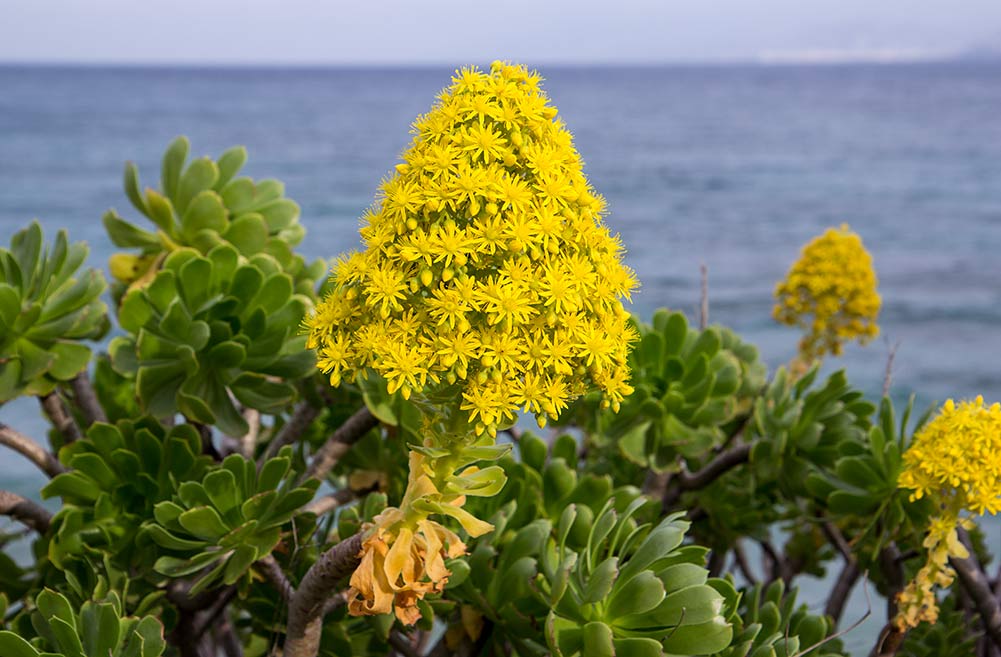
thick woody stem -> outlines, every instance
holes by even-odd
[[[26,436],[5,424],[0,423],[0,443],[20,453],[28,459],[51,478],[62,473],[66,470],[52,453]]]
[[[82,438],[82,434],[75,421],[68,411],[57,391],[45,395],[39,396],[40,403],[45,413],[54,426],[63,436],[67,443],[73,442]]]
[[[28,527],[42,534],[47,532],[50,526],[52,516],[48,511],[36,503],[11,492],[0,490],[0,515],[6,515],[22,523]]]
[[[323,481],[350,447],[372,429],[378,426],[379,422],[365,406],[357,411],[340,427],[332,434],[314,456],[302,480],[313,478]]]
[[[286,641],[284,647],[284,657],[315,657],[318,653],[323,614],[329,599],[336,594],[336,587],[341,580],[356,569],[359,563],[362,544],[362,534],[355,534],[326,551],[307,572],[290,600]]]
[[[963,559],[954,557],[950,558],[950,563],[955,570],[963,587],[970,596],[980,616],[987,634],[996,646],[1001,647],[1001,606],[993,593],[984,573],[971,550],[971,555]],[[968,535],[964,529],[960,529],[960,535],[966,544],[970,545]]]
[[[85,370],[71,380],[71,386],[74,392],[76,402],[82,413],[88,425],[98,422],[106,423],[108,419],[96,395],[95,391],[87,373]]]

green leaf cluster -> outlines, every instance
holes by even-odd
[[[681,545],[689,525],[679,514],[668,515],[655,525],[633,522],[632,515],[646,502],[641,498],[634,501],[620,514],[609,503],[593,522],[584,549],[568,552],[565,541],[573,527],[576,508],[569,506],[557,528],[556,561],[543,560],[543,570],[551,586],[546,631],[547,644],[556,656],[607,657],[657,657],[665,653],[676,655],[709,655],[729,646],[734,632],[727,618],[738,597],[729,582],[710,578],[705,566],[706,548]]]
[[[134,207],[155,225],[155,232],[143,229],[121,218],[115,210],[108,210],[103,219],[106,230],[115,246],[141,250],[140,255],[120,254],[112,258],[112,273],[124,284],[143,281],[156,272],[164,255],[182,247],[192,247],[205,254],[221,244],[232,245],[242,256],[269,255],[295,280],[297,292],[312,296],[315,281],[324,274],[325,265],[320,259],[309,265],[291,249],[302,241],[306,229],[299,223],[300,207],[284,195],[284,184],[276,180],[255,181],[239,174],[247,159],[246,149],[240,146],[229,149],[217,159],[202,157],[187,161],[190,148],[188,139],[182,136],[171,142],[163,156],[159,190],[140,188],[138,168],[131,162],[126,165],[124,180],[125,193]],[[120,285],[116,296],[120,296],[126,285]]]
[[[156,417],[168,417],[178,412],[195,421],[216,426],[233,436],[245,434],[248,428],[233,400],[265,412],[277,412],[297,397],[293,381],[313,373],[314,355],[305,349],[305,337],[297,335],[298,326],[311,303],[308,297],[295,293],[291,279],[272,257],[260,253],[246,260],[231,246],[219,245],[203,256],[190,248],[172,252],[148,287],[132,290],[124,299],[118,316],[128,335],[115,338],[110,347],[114,366],[121,373],[135,376],[138,397],[146,411]]]
[[[285,447],[279,456],[267,461],[258,472],[253,462],[238,454],[230,455],[200,481],[187,481],[179,485],[174,499],[156,504],[154,508],[155,521],[145,523],[144,530],[156,544],[174,554],[158,558],[154,567],[159,572],[173,578],[197,575],[197,580],[192,587],[193,594],[219,583],[232,584],[244,576],[253,563],[271,553],[281,539],[283,528],[313,497],[320,482],[312,479],[297,485],[297,472],[293,470],[291,448]]]
[[[639,466],[664,471],[676,468],[679,458],[699,457],[720,443],[727,434],[727,425],[749,410],[750,400],[765,383],[765,366],[759,361],[757,349],[741,340],[729,329],[713,326],[700,331],[689,326],[684,314],[661,309],[654,313],[652,324],[636,323],[641,339],[629,356],[634,392],[624,400],[618,413],[598,409],[595,402],[579,410],[575,419],[617,446],[619,455]]]
[[[49,558],[58,568],[65,568],[68,560],[90,554],[97,556],[101,549],[114,556],[117,563],[136,572],[143,566],[144,555],[135,553],[150,546],[138,536],[141,525],[152,516],[154,505],[172,498],[178,485],[188,481],[200,481],[208,469],[212,459],[202,454],[202,440],[197,430],[190,425],[184,424],[166,429],[151,418],[145,417],[134,421],[122,420],[115,425],[96,423],[90,427],[85,438],[63,447],[59,457],[69,470],[57,476],[41,490],[43,498],[61,497],[64,505],[55,518],[48,553]]]
[[[736,635],[731,646],[717,654],[713,657],[838,657],[845,655],[839,639],[832,637],[835,628],[829,617],[811,614],[805,604],[796,605],[797,590],[787,590],[782,580],[777,580],[766,586],[756,585],[743,593],[739,610],[735,621]]]
[[[863,443],[875,406],[864,398],[862,392],[851,387],[843,370],[831,374],[821,388],[813,388],[818,372],[816,367],[800,379],[793,381],[786,370],[780,369],[764,393],[755,402],[752,429],[759,439],[755,443],[750,458],[759,480],[776,482],[789,497],[808,497],[804,484],[813,467],[830,468],[839,457],[839,447],[847,442]]]
[[[51,589],[44,589],[34,598],[35,610],[31,615],[31,623],[38,637],[29,640],[11,631],[0,631],[0,653],[6,657],[160,657],[166,648],[162,624],[151,615],[140,618],[124,615],[122,602],[113,591],[100,601],[86,601],[77,610],[67,597]]]
[[[60,382],[66,382],[85,370],[90,360],[92,350],[80,341],[99,339],[108,329],[107,308],[100,298],[107,284],[98,270],[79,271],[89,252],[84,243],[68,243],[65,231],[60,231],[51,247],[44,245],[41,225],[35,221],[13,235],[9,249],[0,247],[0,404],[21,395],[42,395],[51,393]]]

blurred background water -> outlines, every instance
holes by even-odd
[[[710,320],[733,327],[758,346],[772,369],[793,357],[798,335],[770,320],[772,290],[809,238],[844,221],[861,234],[874,258],[884,302],[880,323],[884,337],[825,366],[848,368],[850,380],[875,398],[880,393],[889,342],[899,342],[892,393],[900,400],[914,391],[921,406],[948,397],[1001,397],[1001,63],[943,64],[828,66],[688,66],[637,68],[547,68],[545,86],[573,134],[592,183],[609,200],[608,224],[621,235],[642,284],[633,308],[644,317],[662,305],[697,313],[700,263],[709,267]],[[101,214],[112,205],[128,218],[136,216],[121,191],[122,164],[130,158],[139,164],[143,185],[157,185],[162,149],[179,133],[191,137],[194,155],[216,154],[236,143],[249,147],[248,175],[283,179],[289,196],[300,203],[307,237],[300,250],[312,257],[329,257],[356,246],[358,219],[409,140],[409,125],[450,79],[450,69],[229,69],[34,67],[0,67],[0,242],[37,216],[51,238],[59,227],[91,245],[90,265],[104,268],[112,249],[101,226]],[[35,496],[43,478],[14,453],[0,450],[0,487]],[[0,407],[0,420],[42,439],[45,426],[33,399]],[[847,640],[859,649],[870,644],[875,621]],[[988,536],[996,554],[1001,544],[999,525],[990,522]],[[864,600],[858,590],[845,619],[864,612]],[[817,603],[820,589],[806,584],[806,596]]]

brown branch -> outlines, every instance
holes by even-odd
[[[28,437],[5,424],[0,423],[0,443],[20,453],[28,459],[51,478],[66,471],[62,465],[52,453]]]
[[[721,453],[715,458],[698,471],[692,474],[681,472],[677,478],[683,490],[694,490],[706,487],[734,467],[748,462],[751,451],[751,444],[744,443],[735,446]]]
[[[828,540],[838,551],[842,556],[845,563],[832,589],[825,607],[825,614],[829,616],[838,624],[850,594],[861,575],[857,562],[849,544],[838,526],[829,520],[821,522],[821,528]]]
[[[328,513],[354,500],[358,496],[355,492],[348,488],[343,488],[333,493],[313,501],[302,510],[306,513],[312,513],[318,516]]]
[[[853,560],[845,563],[832,589],[825,607],[825,614],[833,619],[835,625],[839,623],[848,599],[861,574],[856,562]]]
[[[868,657],[892,657],[896,655],[900,648],[908,631],[899,629],[891,620],[881,630],[876,643]]]
[[[700,266],[700,276],[701,280],[700,293],[700,320],[699,324],[700,330],[705,330],[708,324],[709,310],[708,285],[708,271],[706,266],[703,262]]]
[[[48,511],[36,503],[9,491],[0,490],[0,515],[6,515],[18,521],[42,534],[46,533],[50,527],[52,516]]]
[[[288,602],[294,593],[294,589],[282,568],[275,559],[273,555],[269,554],[256,563],[258,570],[264,577],[275,589],[284,601]]]
[[[787,569],[783,557],[769,540],[759,540],[758,542],[762,550],[763,557],[766,557],[771,566],[768,569],[768,583],[781,579],[786,584],[792,577],[787,577]]]
[[[80,429],[66,407],[58,392],[53,392],[38,397],[44,412],[57,430],[61,433],[67,443],[73,442],[82,438],[82,433]]]
[[[655,499],[663,499],[667,491],[671,477],[670,473],[660,473],[650,468],[646,473],[644,484],[642,489],[643,493]]]
[[[970,596],[979,614],[986,632],[996,646],[1001,647],[1001,608],[978,561],[971,549],[969,557],[962,559],[954,557],[950,558],[950,563],[955,570],[963,587]],[[960,528],[960,536],[964,543],[969,544],[969,539],[965,530]]]
[[[306,400],[297,405],[289,419],[276,436],[272,438],[260,460],[259,465],[276,456],[282,447],[293,443],[301,437],[320,413],[320,409]]]
[[[215,622],[236,596],[238,591],[236,585],[232,585],[225,588],[214,591],[215,595],[215,600],[208,609],[198,615],[193,625],[193,635],[196,640],[201,638],[206,632]]]
[[[339,543],[324,553],[306,573],[292,597],[289,606],[289,614],[284,652],[285,657],[315,657],[318,650],[322,625],[322,615],[329,600],[336,591],[338,583],[354,570],[359,565],[362,542],[362,534],[355,534]]]
[[[747,559],[746,554],[741,544],[738,540],[733,546],[733,550],[735,558],[735,563],[738,569],[747,581],[749,585],[754,585],[759,582],[753,571]]]
[[[671,508],[684,492],[701,489],[709,485],[733,468],[749,461],[751,450],[751,444],[743,443],[734,446],[720,453],[712,460],[695,473],[689,473],[682,471],[673,477],[662,500],[662,508],[666,510]]]
[[[889,587],[886,598],[887,604],[887,620],[891,622],[897,613],[896,597],[905,584],[905,576],[903,568],[903,561],[898,547],[894,542],[890,542],[879,552],[878,559],[881,569]]]
[[[75,400],[86,421],[88,426],[96,422],[106,423],[108,419],[97,397],[93,386],[86,369],[71,380],[71,386],[74,392]]]
[[[349,449],[356,442],[372,429],[379,425],[379,421],[366,407],[362,407],[344,422],[327,440],[314,456],[307,471],[303,476],[300,481],[310,478],[324,480],[340,459]]]
[[[217,643],[226,657],[243,657],[243,647],[232,623],[231,619],[225,617],[217,627],[214,633]]]
[[[839,527],[830,521],[825,521],[821,523],[821,529],[827,538],[847,562],[854,562],[855,558],[848,543]]]
[[[347,597],[346,592],[342,591],[334,594],[327,602],[324,606],[321,614],[321,618],[324,617],[346,605],[347,605]]]
[[[417,651],[411,644],[407,637],[398,631],[392,631],[388,638],[388,642],[395,652],[406,657],[420,657]]]

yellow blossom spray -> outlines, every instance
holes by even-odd
[[[494,444],[497,430],[513,423],[519,409],[535,414],[540,426],[557,417],[573,399],[594,388],[604,392],[604,403],[615,409],[630,392],[626,354],[636,336],[622,303],[637,285],[633,272],[621,264],[622,244],[601,222],[604,200],[590,187],[571,136],[540,87],[540,77],[524,67],[495,61],[488,73],[472,68],[460,70],[430,112],[415,121],[412,142],[362,223],[361,234],[366,249],[340,258],[332,273],[333,290],[308,321],[309,345],[318,353],[318,366],[335,385],[373,372],[385,378],[389,390],[417,403],[425,416],[423,445],[412,446],[408,486],[400,507],[387,509],[369,529],[360,566],[352,578],[350,610],[357,615],[395,612],[402,622],[411,623],[420,617],[415,604],[427,593],[441,591],[449,574],[442,559],[466,551],[459,537],[429,517],[452,516],[474,538],[493,527],[462,509],[467,495],[493,495],[504,485],[504,473],[497,465],[481,469],[475,463],[499,457],[506,449]]]
[[[830,228],[805,246],[798,261],[791,267],[785,279],[778,284],[775,291],[776,302],[772,316],[780,323],[799,327],[805,332],[799,344],[799,355],[790,370],[801,375],[815,362],[830,354],[837,356],[842,353],[844,341],[856,340],[864,344],[878,334],[877,318],[881,304],[871,257],[859,236],[844,223],[840,228]]]
[[[905,468],[899,479],[899,487],[913,490],[912,499],[928,497],[936,502],[940,510],[930,523],[929,530],[923,545],[928,551],[928,559],[917,575],[898,596],[898,614],[894,621],[898,630],[903,631],[924,621],[935,623],[939,615],[934,587],[949,587],[955,579],[955,572],[948,562],[950,558],[964,559],[970,555],[958,536],[958,527],[973,528],[972,519],[959,517],[963,510],[981,515],[986,512],[994,514],[1001,508],[1001,404],[985,407],[982,396],[956,405],[951,399],[945,403],[937,417],[919,431],[904,456]]]

